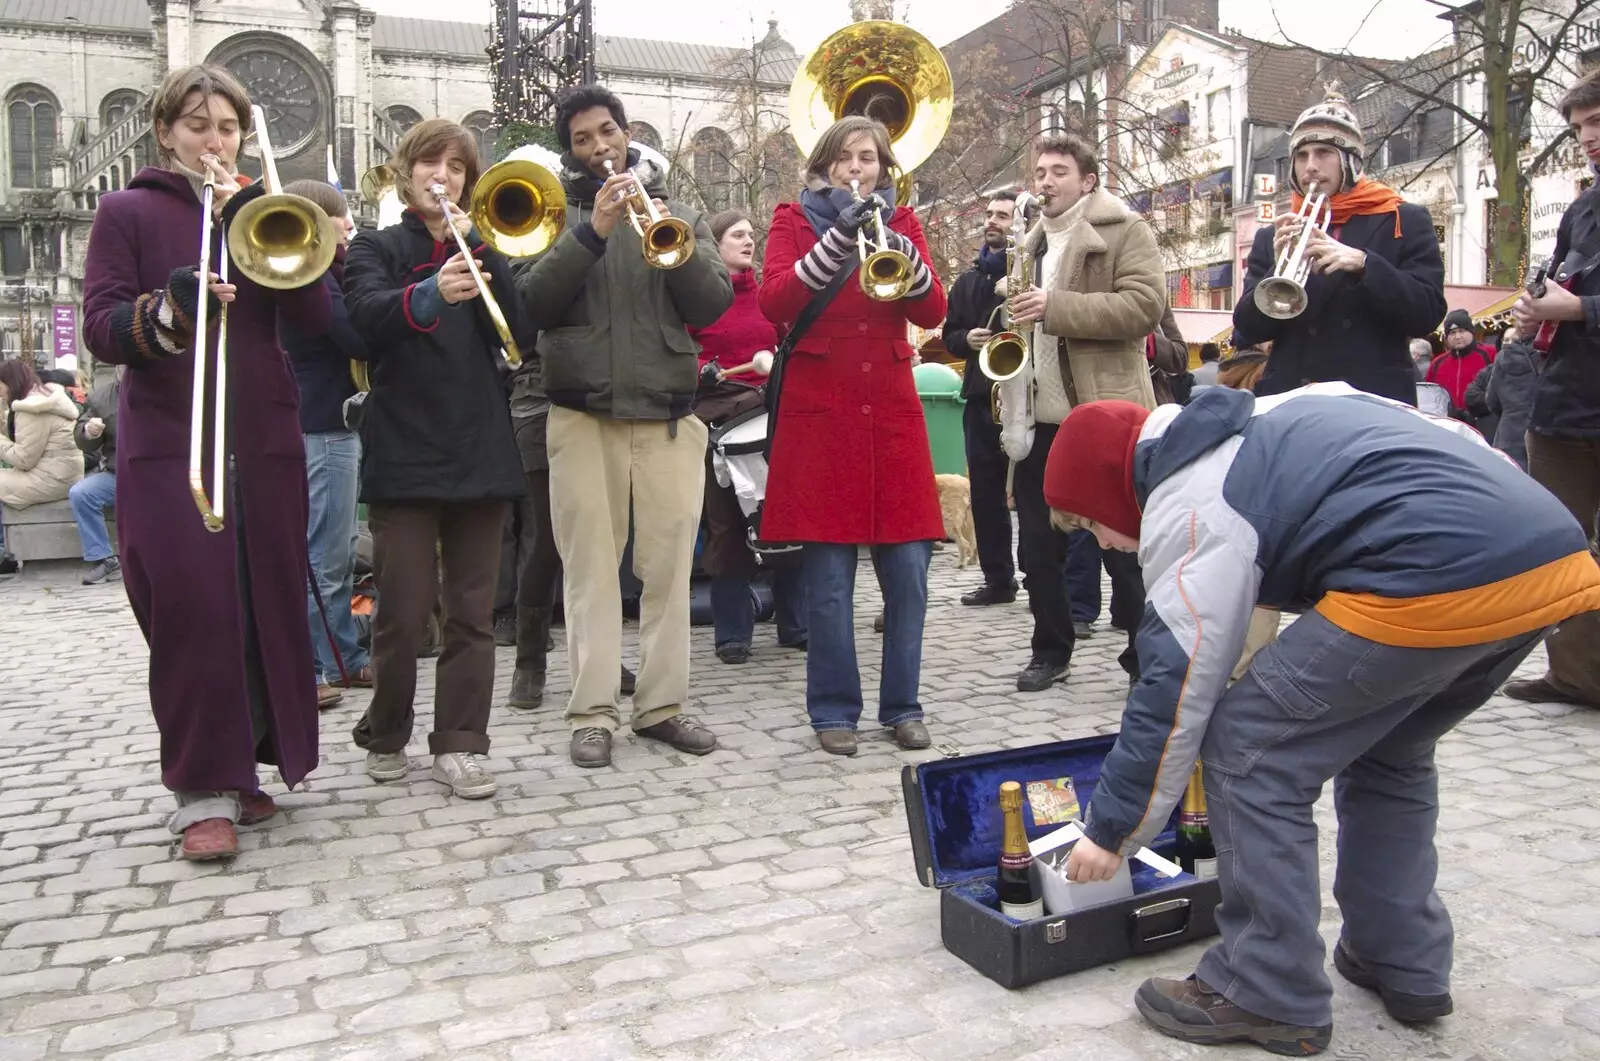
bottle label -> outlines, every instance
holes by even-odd
[[[1218,867],[1218,861],[1215,857],[1207,859],[1195,859],[1193,875],[1202,880],[1217,878],[1219,874]]]
[[[1030,920],[1044,916],[1042,898],[1026,904],[1001,903],[1001,912],[1007,917],[1019,920]]]
[[[1208,829],[1208,813],[1203,810],[1197,811],[1181,810],[1178,819],[1180,829]]]

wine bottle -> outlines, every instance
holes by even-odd
[[[1201,764],[1197,761],[1184,793],[1177,831],[1177,851],[1179,864],[1185,872],[1202,879],[1215,878],[1218,873],[1216,852],[1209,828],[1207,806],[1204,791]]]
[[[997,888],[1002,913],[1011,918],[1026,921],[1044,915],[1042,893],[1032,871],[1034,859],[1029,849],[1022,817],[1023,792],[1019,782],[1007,781],[1000,786],[999,798],[1004,824],[1002,851],[999,859]]]

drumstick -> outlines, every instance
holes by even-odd
[[[745,364],[721,370],[719,375],[724,378],[736,374],[748,371],[753,371],[761,375],[769,375],[774,361],[774,355],[768,351],[760,351],[754,355],[751,361]]]

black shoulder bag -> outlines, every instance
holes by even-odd
[[[771,448],[778,420],[778,411],[786,363],[793,349],[819,317],[850,278],[855,275],[859,264],[859,257],[853,257],[834,276],[824,288],[816,292],[797,317],[795,323],[775,351],[773,366],[766,385],[764,400],[768,421],[763,457],[770,462]]]

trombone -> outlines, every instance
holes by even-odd
[[[522,358],[499,304],[493,295],[474,255],[451,218],[448,191],[443,184],[433,184],[429,190],[437,199],[446,223],[473,277],[483,302],[501,341],[505,360],[512,366],[521,365]]]
[[[282,291],[306,286],[325,273],[334,260],[338,239],[331,221],[311,200],[283,192],[271,146],[264,109],[258,105],[252,107],[252,125],[258,139],[267,194],[243,206],[230,225],[235,235],[231,253],[239,272],[260,286]]]
[[[471,201],[469,213],[484,243],[511,258],[535,256],[547,250],[563,230],[566,211],[566,197],[558,179],[545,167],[530,160],[509,158],[490,167],[477,182]]]
[[[1292,217],[1301,225],[1301,233],[1279,256],[1272,275],[1259,281],[1254,290],[1254,301],[1262,313],[1275,319],[1291,319],[1300,315],[1307,307],[1308,301],[1305,286],[1309,276],[1311,264],[1304,255],[1313,231],[1325,231],[1331,225],[1333,213],[1327,196],[1316,192],[1317,182],[1310,182],[1300,208]]]
[[[630,224],[640,236],[646,261],[651,267],[664,270],[674,269],[685,263],[694,252],[695,240],[692,228],[683,220],[669,215],[662,215],[642,189],[635,176],[631,190],[623,195]],[[608,175],[615,175],[615,169],[608,158],[604,164]]]
[[[913,269],[909,256],[889,246],[881,209],[874,210],[875,239],[869,244],[864,226],[857,231],[861,289],[868,298],[877,301],[893,301],[903,298],[912,284]],[[851,180],[852,195],[858,202],[862,199],[858,180]]]
[[[213,458],[211,493],[207,495],[202,458],[207,392],[208,303],[212,260],[211,248],[216,177],[208,169],[201,196],[202,214],[201,242],[198,273],[199,286],[195,320],[195,362],[193,368],[188,479],[191,493],[207,531],[220,532],[224,525],[226,470],[226,369],[228,304],[223,303],[219,312],[216,348],[216,379],[214,391]],[[228,252],[226,231],[219,234],[218,274],[221,282],[228,281]]]

